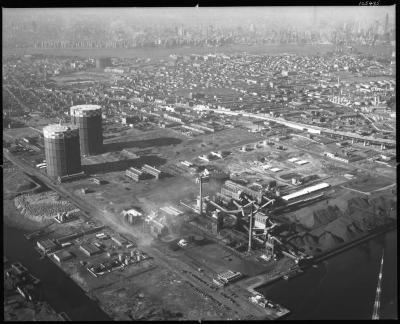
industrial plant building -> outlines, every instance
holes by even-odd
[[[133,167],[130,167],[130,168],[126,170],[125,175],[130,178],[136,181],[137,182],[143,178],[143,172],[140,170]]]
[[[48,253],[53,251],[57,248],[57,244],[52,241],[53,240],[47,239],[46,240],[42,240],[37,242],[37,245],[40,250],[45,253]]]
[[[244,193],[255,199],[259,202],[262,200],[262,191],[259,191],[253,190],[247,187],[230,180],[226,180],[228,181],[225,181],[224,185],[221,190],[221,193],[225,195],[234,199],[239,200],[240,198],[241,193]]]
[[[282,199],[287,202],[291,202],[297,199],[302,198],[303,198],[309,194],[318,192],[331,186],[327,183],[319,183],[319,184],[309,187],[304,188],[296,192],[283,196]]]
[[[102,113],[101,106],[95,105],[79,105],[70,107],[71,122],[79,128],[80,148],[82,155],[94,155],[102,153],[103,147],[102,119]]]
[[[94,245],[90,243],[86,243],[88,244],[83,244],[79,246],[79,248],[82,252],[88,256],[92,256],[101,251],[101,250]]]
[[[80,156],[79,133],[79,129],[73,126],[54,124],[46,126],[43,130],[45,153],[47,165],[47,174],[51,177],[56,178],[64,176],[76,174],[81,172],[81,160]]]

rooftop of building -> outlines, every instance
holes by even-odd
[[[71,107],[71,110],[84,111],[88,111],[101,109],[102,107],[99,105],[87,104],[83,104],[85,105],[76,105]]]
[[[70,131],[76,130],[79,129],[75,126],[70,124],[65,124],[59,125],[61,124],[51,124],[49,125],[44,127],[43,129],[43,133],[45,137],[51,136],[52,135],[64,133]]]

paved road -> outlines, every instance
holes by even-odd
[[[311,132],[325,133],[332,134],[336,136],[341,136],[353,138],[358,140],[365,141],[382,144],[386,144],[396,146],[396,140],[384,139],[380,138],[376,138],[369,136],[362,136],[358,134],[349,132],[340,131],[336,131],[328,128],[324,128],[301,123],[288,121],[282,118],[275,118],[268,116],[265,114],[255,114],[243,112],[236,112],[218,109],[212,109],[215,113],[232,115],[236,116],[240,115],[246,117],[275,122],[284,125],[288,127],[299,129],[307,129]]]
[[[11,90],[6,86],[4,87],[3,87],[18,103],[25,111],[25,112],[29,112],[32,110],[26,106],[21,100],[17,98]]]

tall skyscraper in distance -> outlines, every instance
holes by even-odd
[[[317,6],[313,6],[313,13],[312,20],[313,28],[317,28]]]
[[[384,26],[384,33],[386,34],[388,32],[389,20],[389,16],[387,12],[386,14]]]

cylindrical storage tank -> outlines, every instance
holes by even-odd
[[[47,166],[47,174],[51,177],[56,178],[60,176],[70,175],[78,173],[82,171],[80,154],[79,133],[78,128],[72,125],[63,125],[55,124],[53,125],[49,125],[43,128],[45,153]]]
[[[102,113],[101,106],[97,105],[79,105],[70,107],[71,122],[75,125],[79,127],[80,144],[80,148],[82,155],[93,155],[102,153],[103,145],[102,122]]]

